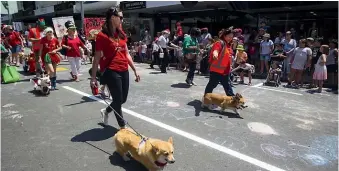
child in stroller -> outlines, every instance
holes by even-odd
[[[271,63],[270,67],[266,80],[263,84],[266,85],[273,85],[277,87],[281,84],[280,78],[282,73],[282,69],[284,59],[287,57],[285,52],[283,50],[283,44],[278,44],[277,43],[276,48],[271,55]]]

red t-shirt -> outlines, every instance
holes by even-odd
[[[183,35],[183,31],[181,26],[178,26],[177,29],[177,35],[178,37],[182,37]]]
[[[43,36],[43,35],[42,31],[38,28],[32,28],[29,30],[29,34],[28,37],[31,38],[41,39]],[[33,47],[34,52],[35,51],[38,51],[40,48],[40,41],[36,42],[34,42],[32,43]]]
[[[20,34],[17,32],[13,31],[13,32],[8,34],[8,43],[11,45],[9,46],[15,47],[13,46],[21,45]]]
[[[56,49],[59,44],[59,42],[57,38],[53,38],[50,40],[47,39],[47,37],[43,37],[40,42],[40,43],[42,46],[42,56],[41,56],[44,60],[44,58],[47,53],[52,51]]]
[[[66,43],[65,40],[66,40],[64,37],[62,40],[62,45],[65,45],[71,47],[71,49],[66,51],[66,56],[69,57],[78,57],[82,56],[80,54],[80,50],[79,46],[84,47],[84,45],[80,39],[79,39],[77,35],[75,38],[73,38],[67,37],[68,40],[67,40],[67,44],[64,43]]]
[[[219,55],[218,59],[219,58],[221,58],[221,55],[225,56],[223,58],[223,63],[226,63],[227,66],[223,74],[226,75],[230,73],[231,69],[231,59],[230,59],[233,52],[232,48],[230,47],[232,46],[226,45],[225,45],[227,49],[227,50],[224,51],[224,54],[223,54],[219,54],[222,53],[222,44],[218,41],[214,43],[212,47],[210,53],[211,51],[209,61],[211,64],[213,60],[213,51],[216,50],[218,51]],[[227,53],[228,51],[228,55]]]
[[[127,71],[128,69],[127,47],[127,39],[121,39],[118,41],[112,42],[115,40],[112,40],[105,34],[101,32],[97,35],[96,42],[96,51],[101,51],[103,52],[103,56],[101,61],[100,62],[100,71],[103,72],[107,67],[112,70],[120,72]],[[115,52],[115,56],[113,58],[113,56]],[[117,37],[117,35],[114,36]]]

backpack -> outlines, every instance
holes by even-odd
[[[59,52],[63,55],[66,56],[67,49],[66,48],[61,48],[63,49]],[[65,36],[64,34],[63,39],[65,39],[65,44],[67,47],[68,42],[68,38],[66,34]]]

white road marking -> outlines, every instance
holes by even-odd
[[[256,85],[250,87],[261,89],[273,91],[279,92],[292,94],[301,96],[304,94],[297,93],[286,91],[276,89],[272,89],[263,87],[259,87],[264,84],[261,83],[260,84],[256,84]]]
[[[258,87],[264,84],[262,83],[257,84],[250,87]]]
[[[165,129],[182,136],[202,144],[212,148],[219,151],[227,154],[252,164],[267,170],[274,171],[286,171],[284,170],[272,165],[259,160],[238,152],[225,147],[194,135],[171,126],[153,119],[140,114],[130,110],[123,108],[122,107],[122,111],[130,115],[155,125]],[[81,95],[97,101],[106,105],[106,104],[103,100],[98,98],[94,96],[80,91],[75,89],[68,86],[64,86],[62,87],[66,89]]]

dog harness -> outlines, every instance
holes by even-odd
[[[137,151],[139,151],[139,149],[143,147],[144,146],[146,142],[149,138],[143,137],[142,137],[138,147],[138,150]]]

